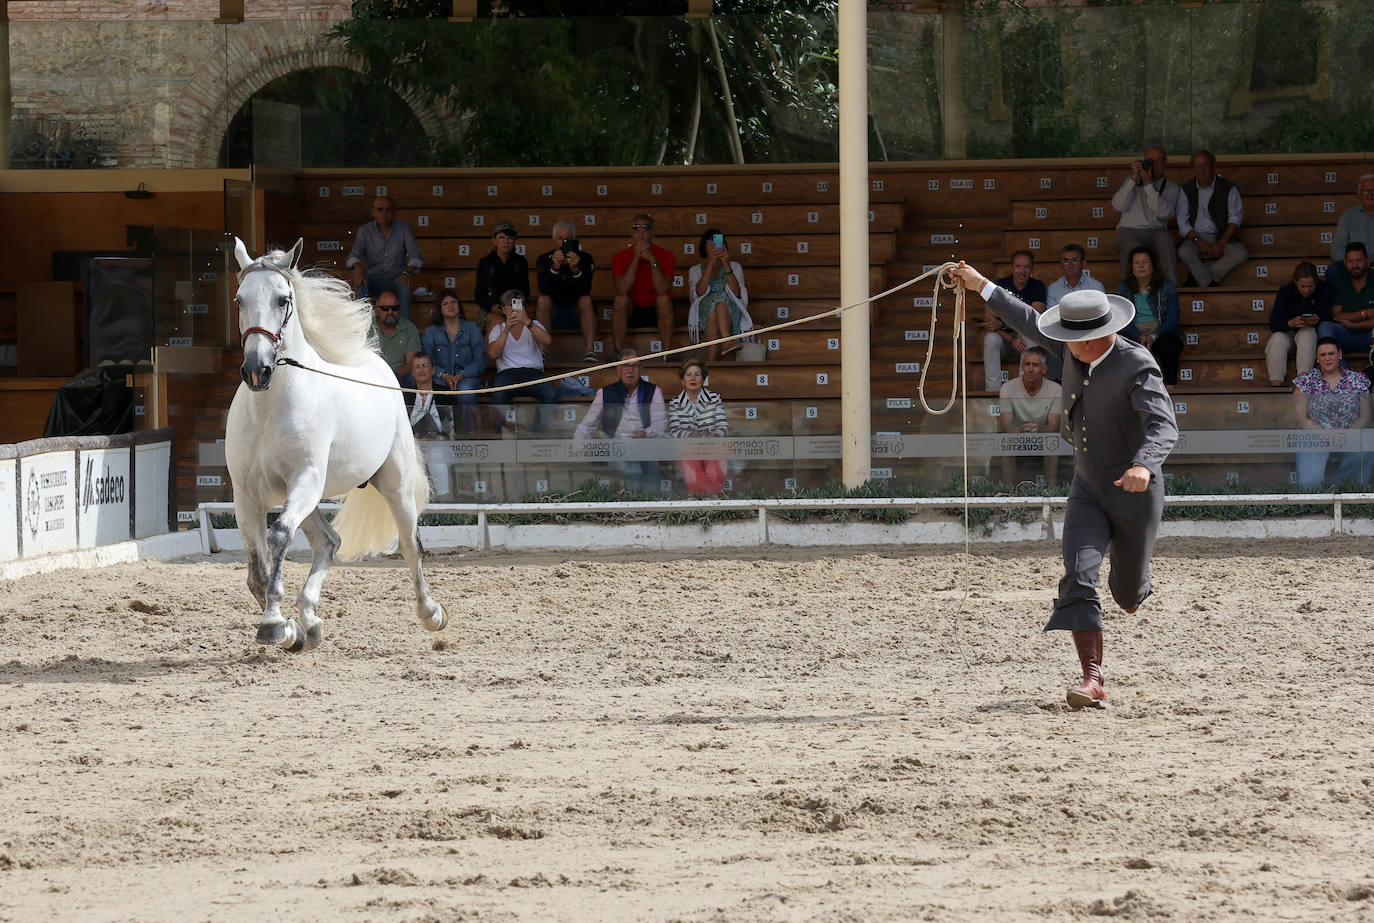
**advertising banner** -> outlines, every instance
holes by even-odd
[[[21,524],[22,555],[26,558],[41,554],[72,550],[77,546],[77,527],[75,454],[70,451],[60,451],[22,457],[20,468],[21,482],[20,488],[22,509]]]
[[[87,548],[128,540],[130,536],[130,506],[133,494],[130,473],[130,448],[124,447],[113,449],[82,450],[79,454],[80,483],[78,493],[78,531],[80,547]]]
[[[2,459],[0,463],[0,561],[14,560],[19,557],[18,538],[18,493],[16,480],[17,464],[16,459]]]

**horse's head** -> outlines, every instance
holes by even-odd
[[[239,326],[244,354],[240,377],[254,391],[266,390],[269,386],[282,341],[295,310],[295,290],[288,273],[294,271],[303,247],[303,240],[298,240],[291,251],[272,251],[255,261],[250,258],[242,241],[235,237],[235,255],[240,268],[238,290],[235,298],[239,311]]]

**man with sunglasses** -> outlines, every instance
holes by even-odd
[[[1061,249],[1060,264],[1063,275],[1049,285],[1046,305],[1057,305],[1068,292],[1086,290],[1105,291],[1103,284],[1091,276],[1086,267],[1084,248],[1077,243],[1068,243]]]
[[[394,292],[386,291],[377,296],[374,305],[374,327],[377,331],[380,352],[403,386],[412,386],[411,370],[414,358],[421,348],[421,339],[417,326],[408,318],[401,316],[399,300]]]
[[[612,343],[616,352],[625,347],[628,327],[657,327],[663,350],[670,350],[674,317],[671,296],[671,287],[675,269],[674,256],[670,251],[654,244],[654,223],[651,215],[640,213],[632,219],[630,243],[613,255],[611,266],[615,290],[612,318]]]

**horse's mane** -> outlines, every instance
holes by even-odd
[[[371,305],[367,300],[355,299],[351,285],[345,280],[323,273],[292,268],[284,270],[296,291],[297,312],[303,333],[313,349],[326,361],[341,365],[357,365],[367,356],[378,352]],[[290,255],[282,251],[272,251],[262,258],[266,261],[274,261],[283,266],[289,265]]]

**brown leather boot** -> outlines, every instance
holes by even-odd
[[[1106,707],[1108,695],[1104,687],[1104,674],[1102,668],[1102,642],[1103,633],[1099,631],[1080,631],[1076,630],[1072,633],[1083,671],[1083,681],[1081,685],[1069,689],[1067,693],[1067,703],[1072,708],[1077,709],[1087,706],[1101,708]]]

